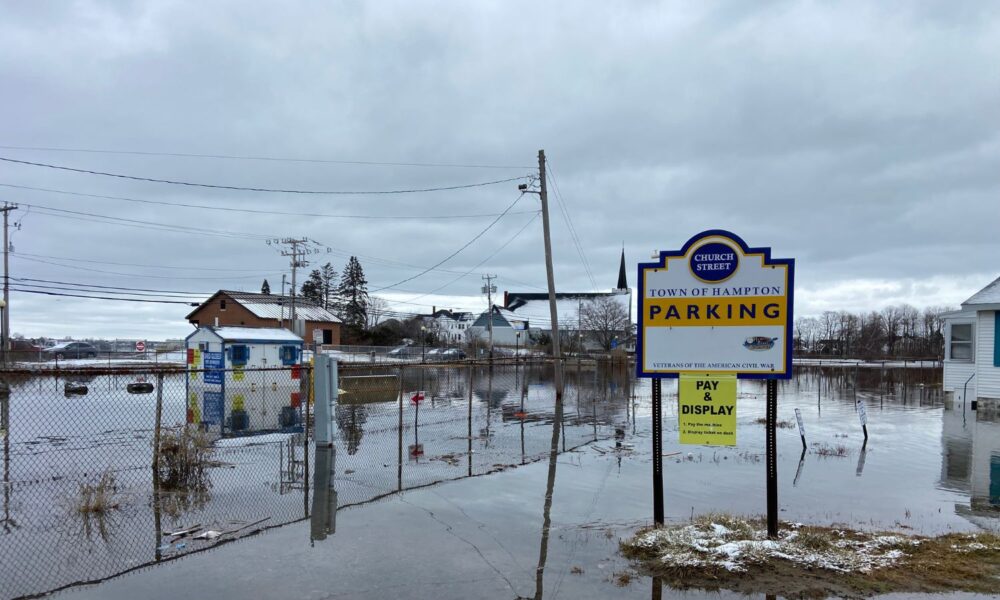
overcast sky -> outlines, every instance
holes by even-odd
[[[635,265],[656,250],[677,248],[698,231],[721,227],[797,261],[796,315],[875,309],[891,303],[955,306],[998,275],[1000,164],[1000,4],[993,2],[412,2],[215,2],[10,2],[0,18],[0,157],[135,176],[242,187],[355,191],[445,187],[526,176],[536,170],[538,149],[545,148],[560,195],[551,194],[556,284],[561,292],[613,288],[623,243],[633,285]],[[0,199],[18,203],[10,269],[14,289],[99,295],[96,291],[163,290],[197,300],[220,288],[258,290],[265,277],[276,292],[289,263],[266,237],[308,237],[322,244],[313,266],[329,261],[339,270],[351,253],[359,256],[373,291],[412,277],[463,247],[518,198],[517,181],[460,190],[391,195],[300,195],[214,189],[127,180],[0,161],[0,185]],[[381,292],[398,311],[425,312],[433,305],[482,311],[481,273],[497,274],[499,290],[541,291],[545,281],[537,195],[525,195],[505,216],[441,268]],[[11,331],[29,336],[178,337],[188,334],[187,306],[56,297],[13,291]],[[71,149],[307,159],[315,162],[61,151]],[[319,161],[444,164],[465,166],[392,166]],[[570,216],[593,279],[573,241],[565,214]]]

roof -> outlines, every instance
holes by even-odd
[[[220,295],[224,294],[248,310],[258,318],[267,319],[275,319],[290,318],[292,297],[286,296],[226,290],[219,290],[188,315],[186,319],[191,319],[200,309]],[[301,297],[295,297],[295,304],[296,318],[308,321],[342,323],[341,319],[331,312]]]
[[[987,305],[1000,304],[1000,276],[994,281],[962,303],[963,308],[968,305],[976,306],[981,305]]]
[[[627,291],[623,293],[617,292],[582,293],[576,294],[568,293],[556,294],[556,308],[561,328],[574,329],[578,328],[580,307],[597,298],[610,298],[621,305],[625,310],[630,315],[631,301],[631,296]],[[548,297],[546,293],[518,294],[509,293],[508,298],[508,309],[516,314],[519,318],[528,320],[534,327],[544,329],[551,329],[551,316]]]
[[[517,329],[524,329],[528,325],[528,321],[524,316],[515,314],[507,309],[494,305],[492,313],[492,321],[494,327],[511,327]],[[487,312],[484,311],[476,320],[471,327],[488,327],[488,321]]]
[[[224,341],[249,341],[282,342],[302,343],[303,339],[286,329],[276,328],[261,328],[230,326],[220,327],[210,327],[206,326],[199,329],[211,331]]]

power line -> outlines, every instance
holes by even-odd
[[[533,217],[526,222],[516,233],[494,252],[469,270],[447,283],[429,292],[410,298],[411,301],[431,295],[459,281],[479,269],[484,264],[494,257],[511,243],[532,223],[537,219],[539,213],[536,213]]]
[[[183,278],[174,276],[164,275],[152,275],[118,272],[82,267],[78,265],[67,265],[35,258],[30,258],[13,252],[11,256],[20,260],[25,260],[38,263],[42,263],[69,269],[130,277],[175,280],[179,279],[192,280],[210,280],[217,281],[221,279],[217,276],[209,277],[202,277],[188,276]],[[264,277],[280,275],[281,273],[270,272],[247,276],[234,276],[221,278],[225,280],[240,279],[256,279]]]
[[[55,189],[4,183],[0,183],[0,187],[37,191],[83,197],[157,205],[238,213],[305,217],[376,220],[444,220],[486,218],[495,217],[499,213],[484,213],[437,215],[375,215],[341,214],[298,212],[226,207],[144,199],[129,197],[92,194]],[[533,211],[521,211],[513,214],[526,214]]]
[[[106,289],[122,290],[140,292],[150,292],[171,293],[184,295],[205,296],[209,296],[215,293],[181,291],[143,288],[138,288],[119,286],[110,286],[86,283],[81,283],[32,278],[24,278],[12,277],[11,279],[23,282],[35,282],[68,286],[97,288]],[[33,284],[23,284],[26,285],[35,285]]]
[[[590,280],[593,289],[597,289],[597,284],[584,251],[578,234],[570,216],[558,185],[555,178],[554,169],[552,169],[551,161],[547,161],[548,168],[548,173],[553,184],[561,213],[566,223],[574,245],[581,259],[581,263]]]
[[[389,162],[350,160],[318,159],[244,155],[208,154],[169,152],[76,148],[0,145],[0,149],[58,152],[65,152],[149,156],[161,156],[191,158],[198,158],[284,162],[333,164],[376,166],[399,166],[432,168],[507,169],[520,169],[533,168],[526,166],[480,164],[438,163],[399,162]]]
[[[386,286],[373,290],[372,293],[392,288],[417,278],[434,269],[452,258],[461,252],[477,240],[490,229],[517,204],[524,194],[522,192],[510,205],[485,228],[478,233],[470,240],[458,249],[434,265],[415,275],[388,286]]]
[[[17,284],[23,288],[47,290],[57,290],[69,292],[94,293],[121,295],[126,295],[134,297],[184,298],[189,295],[184,294],[175,294],[169,293],[165,294],[145,292],[124,291],[103,289],[71,288],[60,286],[26,283]]]
[[[257,269],[231,269],[203,267],[173,266],[144,264],[103,261],[65,257],[35,254],[19,252],[18,256],[46,259],[52,259],[57,260],[95,264],[138,267],[175,270],[196,271],[237,272],[257,272]]]
[[[170,300],[161,300],[128,298],[124,298],[63,293],[59,292],[38,291],[32,290],[11,288],[12,291],[23,293],[37,294],[41,295],[95,299],[118,301],[148,303],[169,304],[180,304],[197,307],[198,303]]]
[[[483,182],[426,188],[400,189],[394,190],[308,190],[273,188],[253,187],[192,182],[145,177],[91,170],[51,164],[20,160],[7,157],[0,157],[0,161],[11,163],[79,173],[139,181],[193,187],[269,193],[276,193],[322,195],[391,195],[411,193],[418,193],[475,188],[521,180],[526,177],[523,176]]]
[[[51,212],[40,212],[34,213],[44,215],[84,221],[112,224],[137,228],[164,231],[229,238],[263,240],[275,237],[274,235],[231,231],[167,224],[141,220],[115,217],[93,213],[48,207],[44,205],[21,203],[25,206],[33,207],[37,210]]]

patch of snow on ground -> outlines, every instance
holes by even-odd
[[[810,568],[819,568],[841,572],[867,572],[892,566],[907,555],[900,547],[919,545],[919,541],[900,536],[890,535],[877,536],[866,540],[852,539],[842,534],[825,548],[814,541],[808,546],[807,539],[797,531],[786,531],[780,539],[768,540],[765,531],[738,527],[732,528],[716,523],[696,523],[685,526],[651,530],[642,534],[629,544],[635,548],[655,551],[664,565],[678,567],[688,566],[717,567],[733,572],[745,572],[750,565],[759,564],[770,559],[782,559]],[[751,531],[751,535],[742,534],[747,539],[732,539],[739,536],[739,531]]]

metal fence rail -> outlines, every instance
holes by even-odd
[[[309,366],[219,372],[139,365],[128,368],[103,368],[0,371],[10,394],[0,393],[3,436],[3,502],[0,527],[0,599],[38,594],[79,582],[97,580],[214,545],[261,529],[310,517],[314,456]],[[547,457],[554,416],[550,363],[517,361],[509,364],[394,365],[341,364],[339,400],[333,410],[335,455],[331,482],[341,506],[361,503],[416,487],[505,469]],[[571,362],[567,364],[561,450],[567,450],[611,434],[629,420],[631,385],[628,371]],[[169,534],[195,526],[222,534],[217,538],[200,539]],[[225,381],[224,393],[206,382]]]

